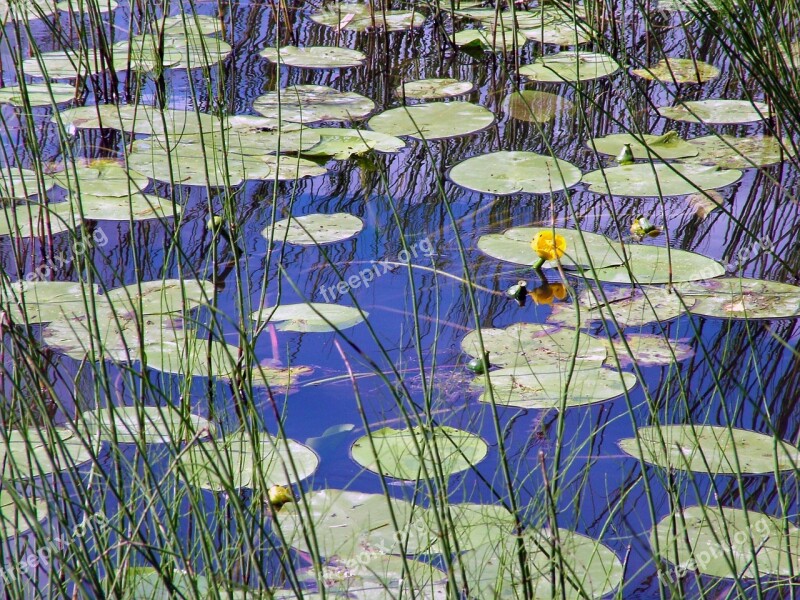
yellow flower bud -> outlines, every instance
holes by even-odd
[[[285,504],[294,501],[294,497],[291,489],[288,486],[274,485],[268,490],[268,498],[270,503],[277,511]]]

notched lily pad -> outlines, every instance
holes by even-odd
[[[264,116],[277,118],[283,121],[302,123],[314,123],[322,121],[348,121],[361,119],[370,114],[375,108],[374,102],[363,95],[353,92],[341,92],[330,87],[315,85],[293,85],[276,92],[268,92],[254,100],[253,109]]]
[[[471,92],[475,88],[472,82],[449,78],[431,78],[404,82],[394,90],[394,95],[401,98],[426,99],[443,99],[461,95]]]
[[[216,341],[189,337],[181,339],[172,340],[166,339],[157,344],[151,344],[145,347],[144,351],[147,362],[147,367],[158,371],[190,377],[212,377],[230,375],[236,370],[236,361],[239,354],[239,348],[235,346]]]
[[[79,430],[88,435],[112,442],[125,443],[134,443],[142,441],[146,443],[177,443],[190,440],[197,434],[205,429],[212,436],[215,431],[215,425],[206,419],[196,415],[190,415],[186,418],[172,406],[149,407],[107,407],[83,413],[79,422]]]
[[[356,50],[344,48],[325,46],[309,46],[303,47],[287,46],[276,48],[267,48],[258,53],[263,57],[273,62],[299,68],[343,68],[361,66],[366,60],[366,55]]]
[[[600,138],[594,138],[587,142],[587,146],[602,154],[617,156],[628,143],[635,159],[663,160],[693,157],[698,154],[698,149],[692,144],[681,139],[676,132],[670,131],[662,135],[645,134],[641,135],[623,134],[614,134]]]
[[[0,490],[0,540],[6,542],[11,538],[24,534],[32,528],[32,524],[43,521],[48,515],[49,511],[46,500],[28,498],[21,494],[8,491],[8,489]]]
[[[317,213],[308,215],[293,217],[279,221],[263,230],[262,235],[269,240],[278,241],[284,241],[289,244],[306,245],[310,246],[333,243],[348,239],[358,234],[363,228],[363,222],[357,217],[348,213],[340,213],[328,214]]]
[[[484,129],[494,122],[494,115],[484,107],[461,101],[454,102],[423,104],[390,109],[369,119],[369,127],[373,130],[396,136],[409,136],[420,139],[433,140],[467,135]]]
[[[390,31],[400,31],[421,26],[426,18],[424,14],[415,9],[407,11],[399,10],[385,10],[377,9],[373,6],[357,4],[338,3],[334,5],[326,6],[320,11],[311,15],[311,19],[317,23],[339,30],[363,31],[375,28]]]
[[[668,58],[660,61],[654,66],[631,70],[633,74],[648,80],[657,80],[662,82],[679,84],[684,83],[703,83],[719,76],[720,70],[714,66],[699,60],[674,58]]]
[[[312,131],[318,135],[320,139],[319,143],[303,151],[304,156],[329,156],[337,160],[348,160],[351,156],[364,154],[373,150],[386,153],[396,153],[406,145],[402,139],[386,134],[375,131],[338,128],[316,128]]]
[[[79,282],[59,281],[21,280],[0,283],[0,308],[8,314],[13,322],[20,324],[30,324],[45,323],[76,314],[84,314],[86,305],[90,300],[90,296],[98,292],[98,285],[91,286]]]
[[[690,313],[717,318],[765,319],[790,318],[800,316],[800,287],[784,283],[774,281],[740,278],[721,278],[705,281],[699,281],[682,284],[676,288],[681,297],[692,303]]]
[[[581,178],[581,171],[571,163],[532,152],[518,151],[499,151],[474,157],[462,162],[453,167],[449,174],[450,179],[459,186],[476,191],[498,195],[504,195],[522,192],[537,194],[546,194],[561,191],[577,184]]]
[[[616,283],[660,284],[709,279],[724,275],[726,271],[723,265],[712,259],[696,253],[657,246],[628,244],[626,248],[628,259],[624,265],[596,269],[594,273],[586,272],[582,275],[588,280],[596,279],[601,282]]]
[[[252,318],[260,322],[269,318],[269,322],[275,323],[277,329],[285,331],[308,332],[329,332],[349,328],[361,323],[364,319],[361,313],[355,308],[337,304],[317,303],[282,304],[276,307],[265,307],[253,313]],[[363,312],[365,316],[369,313]]]
[[[743,172],[733,169],[720,169],[715,166],[680,164],[646,163],[637,163],[596,170],[583,175],[583,182],[587,184],[591,191],[602,194],[633,197],[664,197],[689,195],[701,190],[717,189],[733,184],[741,178]]]
[[[511,29],[499,28],[479,29],[468,29],[459,31],[454,35],[453,40],[457,46],[468,49],[473,48],[490,52],[511,52],[515,46],[518,48],[523,47],[528,40],[520,33],[516,33]]]
[[[746,100],[710,99],[698,101],[688,101],[672,107],[664,106],[656,108],[660,115],[670,119],[694,123],[717,124],[737,124],[761,121],[770,117],[769,106],[761,102],[751,102]]]
[[[79,215],[74,213],[70,203],[44,203],[30,202],[17,205],[4,205],[0,217],[0,237],[9,235],[13,238],[46,237],[51,234],[56,234],[76,229],[80,226],[81,220]]]
[[[45,430],[31,427],[26,430],[15,430],[5,431],[0,434],[0,465],[2,465],[2,479],[7,480],[29,479],[67,470],[71,471],[91,459],[90,445],[69,429],[58,427],[49,427]]]
[[[617,72],[622,67],[609,55],[587,52],[560,52],[560,53],[538,57],[532,64],[521,67],[519,73],[531,80],[535,81],[561,83],[591,80],[607,77]]]
[[[0,88],[0,103],[10,104],[19,107],[24,106],[23,97],[27,100],[31,107],[48,106],[64,103],[71,101],[75,98],[75,86],[64,84],[53,83],[47,84],[40,84],[26,83],[24,93],[21,86],[15,85]]]
[[[54,186],[54,182],[50,176],[45,174],[42,175],[42,183],[43,187],[40,191],[39,184],[39,177],[35,171],[23,168],[6,166],[0,168],[0,193],[3,197],[12,198],[22,198],[37,195],[41,195],[49,190]]]
[[[61,171],[51,174],[57,185],[82,197],[87,195],[105,197],[126,197],[130,194],[140,192],[149,184],[148,178],[144,175],[126,167],[123,163],[114,160],[100,159],[86,162],[82,164],[66,164]]]

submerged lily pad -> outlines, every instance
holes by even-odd
[[[484,129],[494,122],[494,115],[484,107],[466,102],[454,101],[453,102],[424,104],[396,108],[388,110],[371,118],[368,125],[373,130],[396,136],[409,136],[420,139],[432,140],[467,135]]]
[[[2,480],[29,479],[67,470],[73,471],[77,467],[91,459],[90,445],[73,432],[64,428],[51,426],[44,429],[31,427],[26,430],[12,430],[0,434],[0,465],[2,465]]]
[[[404,141],[397,137],[374,131],[339,128],[316,128],[312,131],[319,136],[320,142],[308,149],[303,151],[303,155],[314,156],[329,156],[337,160],[346,160],[352,156],[366,153],[372,150],[388,153],[395,153],[406,146]]]
[[[716,577],[735,579],[762,577],[769,575],[790,576],[797,572],[797,557],[800,550],[800,529],[782,519],[754,511],[728,507],[690,506],[679,512],[668,515],[655,526],[650,536],[651,546],[658,549],[662,557],[685,569]]]
[[[123,164],[113,160],[100,159],[80,164],[66,164],[63,170],[52,175],[57,185],[75,193],[80,193],[81,197],[88,195],[104,197],[126,197],[132,193],[141,192],[149,183],[148,178],[142,174],[127,168]]]
[[[648,80],[656,80],[667,83],[701,83],[715,78],[720,75],[720,70],[714,66],[699,60],[672,58],[668,58],[660,61],[654,66],[631,70],[633,74]]]
[[[415,9],[407,11],[378,9],[371,5],[338,3],[326,6],[320,11],[311,15],[311,19],[319,24],[341,30],[363,31],[374,28],[384,29],[388,31],[398,31],[421,26],[425,20],[425,15]]]
[[[518,72],[531,80],[545,82],[573,82],[597,79],[609,76],[621,69],[620,65],[609,55],[587,52],[560,52],[560,53],[538,57],[532,64],[521,67]]]
[[[357,120],[365,117],[375,109],[375,103],[363,95],[353,92],[341,92],[330,87],[315,85],[293,85],[276,92],[269,92],[255,99],[253,106],[255,111],[268,117],[277,117],[283,121],[302,123],[313,123],[323,121],[344,121]]]
[[[663,284],[710,279],[724,275],[726,271],[723,265],[716,261],[702,255],[686,251],[656,246],[630,244],[625,247],[629,260],[623,265],[596,269],[594,273],[586,272],[583,276],[592,281],[595,277],[599,281],[613,283]]]
[[[64,84],[53,83],[49,84],[40,84],[26,83],[24,93],[21,86],[15,85],[0,88],[0,103],[5,103],[17,106],[24,106],[23,97],[27,100],[31,107],[46,106],[63,103],[71,101],[75,98],[75,86]]]
[[[572,113],[575,107],[573,103],[562,96],[535,90],[525,90],[514,92],[507,96],[505,102],[506,110],[511,117],[515,119],[528,122],[545,123],[552,121],[559,115]]]
[[[416,99],[442,99],[462,95],[471,92],[474,88],[473,82],[449,78],[431,78],[404,82],[394,90],[395,96]]]
[[[631,352],[630,354],[621,339],[605,340],[603,341],[616,350],[617,359],[622,367],[632,364],[636,364],[643,367],[668,365],[686,360],[694,355],[694,351],[690,345],[676,340],[665,339],[664,335],[654,334],[633,334],[624,335]],[[612,356],[611,348],[608,357]]]
[[[5,489],[0,491],[0,540],[6,542],[11,538],[25,533],[31,529],[33,523],[41,522],[47,517],[49,512],[46,500],[27,498],[23,494],[13,493]]]
[[[742,138],[725,135],[711,135],[697,138],[687,141],[698,150],[698,156],[692,162],[698,162],[704,164],[716,165],[721,168],[740,169],[755,167],[761,167],[776,164],[794,156],[794,151],[789,140],[782,140],[772,136],[750,136]]]
[[[754,122],[766,119],[770,116],[769,106],[764,103],[744,100],[711,99],[698,101],[688,101],[672,107],[663,106],[657,108],[660,115],[666,118],[693,123],[718,124],[737,124]]]
[[[349,328],[361,323],[364,319],[361,313],[355,308],[336,304],[318,303],[300,303],[294,304],[280,305],[276,307],[265,307],[253,313],[252,318],[260,322],[269,318],[269,322],[275,323],[277,329],[285,331],[310,332],[329,332]],[[364,317],[369,313],[364,312]]]
[[[458,47],[465,48],[475,48],[495,52],[510,52],[515,46],[518,48],[525,45],[527,39],[520,33],[516,33],[511,29],[499,28],[481,29],[468,29],[459,31],[453,36],[453,40]]]
[[[435,472],[439,470],[445,476],[469,469],[483,460],[488,452],[488,446],[480,437],[469,432],[445,426],[417,426],[410,429],[396,430],[388,427],[374,431],[356,440],[351,449],[353,459],[364,468],[373,472],[400,479],[411,480],[419,480],[426,477],[425,468],[429,477],[433,477]]]
[[[713,474],[760,473],[773,473],[776,467],[780,470],[795,470],[800,462],[800,453],[791,442],[779,440],[772,436],[748,430],[708,425],[662,425],[658,427],[640,427],[636,433],[642,448],[644,461],[661,467]],[[619,445],[622,450],[634,457],[640,457],[635,437],[619,440]]]
[[[257,439],[245,432],[237,432],[224,437],[194,444],[177,459],[175,467],[189,485],[216,491],[226,491],[230,489],[252,488],[261,487],[263,481],[265,491],[273,485],[284,485],[301,481],[314,473],[320,460],[314,451],[300,443],[290,439],[285,440],[274,437],[266,432],[259,432]]]
[[[476,191],[498,195],[504,195],[522,192],[537,194],[546,194],[564,190],[577,184],[581,179],[581,171],[569,162],[532,152],[516,151],[499,151],[473,157],[454,166],[449,173],[451,180],[459,186]]]
[[[79,215],[72,213],[72,207],[70,203],[41,204],[34,202],[29,202],[21,205],[3,207],[3,213],[0,217],[0,236],[10,236],[16,238],[24,238],[41,236],[45,237],[51,234],[57,234],[79,227],[81,221]]]
[[[366,60],[366,55],[359,51],[345,48],[325,46],[309,46],[305,47],[284,46],[277,48],[266,48],[258,54],[263,57],[273,62],[299,68],[343,68],[361,66]]]
[[[800,315],[800,287],[775,281],[739,278],[722,278],[682,284],[676,288],[681,297],[692,303],[690,310],[693,314],[719,318],[765,319],[790,318]]]
[[[86,304],[90,302],[89,296],[98,293],[97,284],[91,286],[77,282],[43,281],[33,281],[0,282],[0,308],[10,316],[13,322],[21,324],[45,323],[76,314],[84,314]]]
[[[670,131],[662,135],[645,134],[641,135],[623,134],[615,134],[599,138],[594,138],[587,142],[587,146],[602,154],[618,156],[626,144],[630,145],[631,150],[635,159],[656,159],[661,160],[691,157],[698,155],[698,149],[692,144],[681,139],[676,132]]]
[[[47,175],[42,174],[42,182],[43,188],[39,190],[39,178],[36,172],[32,170],[16,167],[7,167],[0,167],[0,193],[3,197],[14,198],[22,198],[36,195],[40,195],[51,189],[54,185],[52,178]]]
[[[315,245],[333,243],[350,238],[358,234],[363,228],[363,222],[357,217],[348,213],[340,213],[328,214],[316,213],[282,220],[268,226],[261,232],[268,240],[281,241],[292,244],[305,245]]]
[[[133,406],[135,407],[107,407],[83,413],[79,422],[80,429],[88,435],[112,442],[125,443],[134,443],[142,441],[146,443],[175,443],[191,440],[198,432],[206,429],[211,436],[215,430],[213,423],[196,415],[190,415],[186,418],[172,406],[152,407]]]
[[[743,172],[733,169],[720,169],[715,166],[680,164],[646,163],[637,163],[596,170],[583,176],[583,180],[593,192],[618,196],[641,197],[658,197],[681,196],[695,193],[699,190],[718,189],[736,182],[741,178]]]

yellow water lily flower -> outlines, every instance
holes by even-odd
[[[534,269],[540,269],[542,265],[545,261],[549,261],[556,260],[565,254],[567,246],[566,239],[560,235],[546,230],[538,233],[531,242],[531,248],[536,252],[540,259],[537,263],[533,265]]]
[[[269,502],[278,510],[285,504],[294,501],[294,496],[291,489],[287,486],[278,485],[276,484],[269,488],[268,495]]]

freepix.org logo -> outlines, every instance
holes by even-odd
[[[319,292],[327,303],[333,302],[339,297],[361,287],[368,288],[376,279],[393,270],[397,263],[408,263],[421,257],[431,258],[434,254],[430,239],[426,238],[403,250],[398,254],[395,261],[372,261],[372,266],[362,270],[335,285],[320,287]]]

